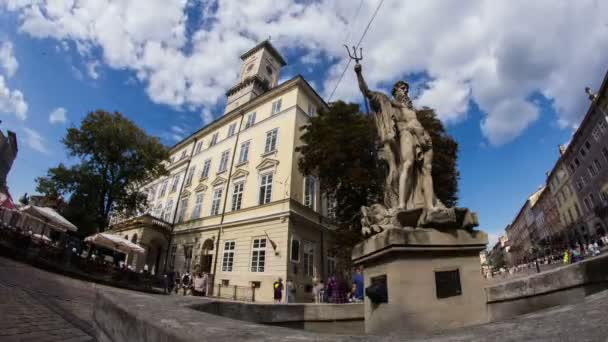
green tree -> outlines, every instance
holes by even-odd
[[[329,105],[329,111],[322,111],[306,125],[301,139],[304,145],[297,148],[301,153],[299,168],[304,174],[314,174],[318,176],[321,190],[330,200],[334,200],[336,205],[334,216],[340,245],[336,247],[336,252],[350,256],[350,248],[361,241],[360,207],[381,201],[385,167],[378,159],[376,147],[377,135],[373,118],[360,112],[357,104],[349,104],[339,101]],[[437,196],[447,206],[455,206],[457,201],[458,182],[457,157],[458,144],[450,137],[432,109],[424,108],[417,112],[418,119],[431,136],[434,150],[433,169],[434,188]]]
[[[83,120],[79,128],[69,128],[66,135],[62,141],[70,156],[78,158],[80,162],[68,167],[62,164],[48,170],[46,176],[37,178],[37,191],[49,198],[57,198],[63,196],[70,196],[66,206],[62,212],[80,228],[90,231],[103,231],[108,224],[109,214],[114,210],[132,213],[146,205],[146,197],[137,191],[137,187],[147,180],[167,173],[162,161],[168,159],[168,150],[155,138],[149,136],[131,121],[118,112],[111,113],[98,110],[88,114]]]

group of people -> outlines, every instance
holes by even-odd
[[[362,267],[358,267],[354,271],[351,281],[349,283],[346,278],[340,274],[329,277],[327,282],[317,279],[313,279],[312,294],[312,298],[315,303],[328,303],[337,304],[362,302],[364,297],[364,288],[363,271]],[[296,301],[296,287],[291,280],[284,284],[282,278],[278,278],[273,284],[273,296],[275,303],[279,303],[283,302],[292,303]]]
[[[578,245],[574,248],[568,248],[564,251],[563,258],[563,263],[565,264],[574,263],[583,259],[586,257],[590,257],[598,255],[601,253],[600,246],[597,241],[593,241],[587,245],[581,244],[583,245]]]
[[[164,275],[167,281],[166,292],[170,294],[174,293],[178,295],[181,290],[183,296],[189,295],[198,296],[207,296],[208,289],[209,275],[199,271],[191,273],[187,272],[181,274],[178,272],[171,271]]]

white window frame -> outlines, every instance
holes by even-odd
[[[303,194],[304,192],[303,204],[311,209],[316,210],[317,201],[316,200],[316,177],[309,175],[304,177],[304,189]],[[309,183],[312,182],[312,184]]]
[[[180,179],[180,175],[176,175],[173,177],[172,184],[170,189],[170,193],[177,191],[178,184]]]
[[[307,113],[309,117],[314,117],[316,113],[316,108],[312,103],[308,103]]]
[[[248,128],[254,125],[255,124],[256,116],[256,112],[253,112],[249,114],[248,115],[246,123],[245,128]]]
[[[234,240],[226,240],[228,241],[224,241],[224,247],[222,257],[222,272],[232,272],[234,267],[234,262],[235,250],[236,244]]]
[[[271,115],[275,115],[281,111],[282,103],[282,98],[279,98],[279,99],[273,102],[272,103]]]
[[[251,249],[250,272],[261,273],[265,271],[266,251],[267,241],[266,237],[256,237],[252,239]],[[257,246],[255,245],[257,241]]]
[[[245,184],[244,180],[234,182],[233,187],[232,200],[231,207],[231,211],[236,211],[241,209],[242,207],[242,202],[244,191],[244,184]]]
[[[315,255],[316,247],[314,243],[309,241],[305,241],[302,245],[303,245],[302,252],[302,266],[305,276],[311,277],[315,276],[315,269],[316,271],[315,262]]]
[[[599,127],[600,126],[596,126],[592,131],[592,135],[595,140],[599,142],[601,139],[602,132],[601,131]]]
[[[195,154],[199,154],[200,153],[202,149],[203,141],[201,141],[197,142],[197,143],[195,151]]]
[[[212,216],[220,214],[219,213],[223,192],[223,188],[222,187],[218,187],[213,190],[210,215]]]
[[[250,144],[251,141],[249,140],[244,142],[240,144],[239,158],[238,163],[244,163],[248,161],[249,152]]]
[[[168,180],[164,180],[160,189],[160,192],[159,197],[164,197],[166,194],[166,192],[169,180],[167,179]]]
[[[170,220],[171,218],[173,207],[173,200],[169,200],[166,207],[165,208],[163,213],[163,217],[162,219],[166,222],[172,223],[171,222]]]
[[[236,123],[231,123],[233,124],[230,124],[228,129],[228,133],[227,137],[232,137],[236,132]]]
[[[201,178],[206,178],[210,175],[209,174],[211,167],[211,159],[208,159],[204,161],[203,168],[201,174]]]
[[[226,150],[221,153],[220,162],[218,170],[218,173],[227,171],[228,165],[228,164],[230,156],[230,150]]]
[[[276,151],[276,147],[278,144],[278,127],[266,132],[266,137],[265,144],[264,153],[269,153],[274,152]]]
[[[200,218],[202,206],[203,206],[204,198],[204,192],[197,192],[195,195],[195,205],[191,214],[191,219],[196,219]]]
[[[209,145],[210,147],[216,145],[218,143],[219,133],[220,132],[217,132],[213,133],[213,134],[211,138],[210,145]]]
[[[259,183],[258,202],[259,205],[263,205],[272,202],[272,195],[274,176],[274,172],[269,172],[260,175]],[[262,192],[265,195],[262,199]],[[268,182],[268,177],[270,177],[270,182]],[[266,178],[266,183],[265,181]]]
[[[179,223],[184,222],[186,216],[186,212],[188,204],[188,198],[184,198],[180,200],[179,205],[180,206],[179,208],[177,222]]]
[[[190,186],[192,183],[193,177],[195,173],[196,169],[196,165],[191,165],[188,171],[188,172],[185,185],[188,186]]]

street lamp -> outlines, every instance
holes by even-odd
[[[593,103],[594,102],[597,100],[598,100],[598,95],[595,93],[593,93],[590,87],[586,87],[585,90],[585,91],[588,95],[589,100]],[[604,116],[607,121],[608,121],[608,113],[607,115],[598,102],[597,107]]]

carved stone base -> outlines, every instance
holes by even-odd
[[[449,230],[440,230],[429,228],[392,228],[368,238],[353,248],[352,258],[354,265],[362,265],[366,292],[364,303],[365,327],[366,333],[396,335],[403,338],[439,332],[448,329],[487,322],[486,300],[479,256],[479,252],[485,248],[487,243],[487,234],[480,231],[459,229]]]
[[[424,208],[411,209],[407,210],[403,209],[387,209],[383,206],[379,204],[374,204],[369,207],[362,207],[362,220],[363,234],[367,236],[378,233],[390,228],[401,228],[428,227],[442,230],[453,229],[463,229],[468,230],[472,229],[478,225],[478,221],[477,214],[466,208],[434,208],[430,209]]]

